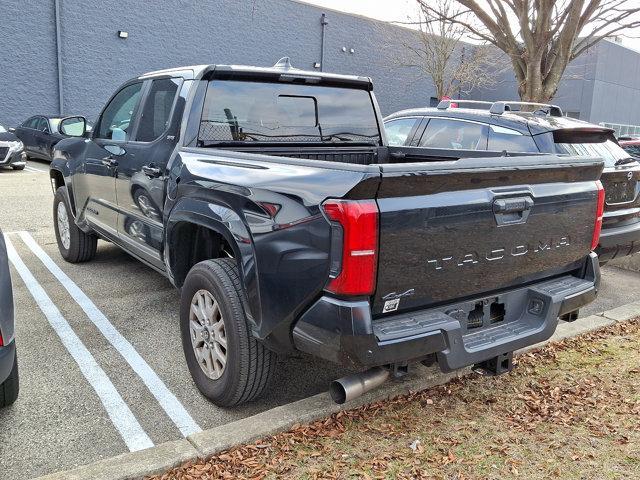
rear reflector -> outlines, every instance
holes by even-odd
[[[372,200],[359,201],[341,200],[327,200],[323,205],[323,209],[332,224],[332,248],[337,251],[332,252],[330,279],[326,289],[333,293],[343,295],[372,295],[375,290],[378,240],[378,210],[376,202]]]
[[[596,183],[598,191],[597,194],[597,209],[596,214],[595,225],[592,239],[591,250],[595,250],[599,244],[599,240],[602,227],[604,210],[605,196],[605,191],[601,182],[598,180]]]

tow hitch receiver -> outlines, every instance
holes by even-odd
[[[510,372],[513,368],[513,352],[509,352],[504,354],[500,355],[474,365],[472,369],[478,374],[495,376]]]

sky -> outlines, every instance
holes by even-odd
[[[396,21],[401,22],[416,18],[418,10],[416,0],[299,0],[304,2],[344,12],[357,14],[385,21]],[[626,38],[622,37],[622,43],[631,48],[640,51],[640,38]]]

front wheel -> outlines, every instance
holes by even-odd
[[[182,288],[180,314],[181,335],[186,362],[198,389],[216,405],[227,407],[247,402],[259,396],[265,389],[275,369],[276,355],[256,340],[250,331],[242,300],[244,294],[239,278],[238,269],[233,259],[216,259],[200,262],[191,269]]]
[[[15,170],[24,170],[26,165],[22,164],[24,165],[12,165],[12,169]]]
[[[59,250],[63,258],[70,263],[78,263],[91,260],[95,255],[97,247],[97,236],[86,233],[79,229],[73,220],[71,209],[67,200],[66,187],[63,186],[58,188],[54,197],[53,212],[56,238]]]

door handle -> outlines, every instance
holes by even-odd
[[[160,176],[162,172],[161,169],[152,165],[146,165],[142,167],[142,169],[143,173],[149,177],[156,178]]]
[[[102,164],[108,167],[114,168],[118,166],[118,161],[110,157],[107,157],[101,160]]]
[[[392,158],[400,160],[406,158],[406,154],[402,152],[391,152],[390,155]]]

